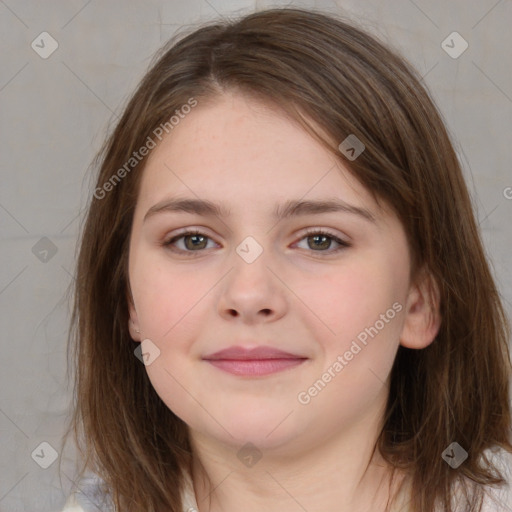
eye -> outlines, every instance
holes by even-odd
[[[313,249],[313,252],[331,254],[336,253],[350,246],[350,244],[341,239],[332,233],[321,229],[312,229],[307,231],[301,240],[307,240],[308,249]],[[332,250],[328,250],[333,241],[340,246]]]
[[[203,233],[197,230],[192,231],[188,231],[175,236],[168,240],[163,243],[164,246],[168,247],[172,250],[178,252],[200,252],[200,250],[206,248],[206,241],[209,240],[209,237]],[[183,239],[185,249],[181,248],[176,249],[174,246],[175,243]]]
[[[311,249],[314,253],[326,253],[325,255],[336,253],[351,245],[338,237],[334,234],[322,229],[309,229],[299,241],[307,240],[307,249]],[[207,246],[208,242],[211,238],[198,230],[190,230],[177,235],[162,243],[163,246],[168,248],[174,252],[183,253],[200,253],[204,249],[208,248]],[[337,248],[329,250],[333,242],[339,246]],[[183,242],[182,247],[177,247],[177,242]],[[324,257],[324,254],[319,255]]]

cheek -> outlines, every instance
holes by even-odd
[[[159,259],[147,254],[137,261],[131,278],[132,288],[136,302],[138,317],[145,336],[163,342],[173,337],[176,332],[182,333],[192,322],[195,314],[199,311],[201,302],[215,283],[214,275],[209,280],[203,273],[195,272],[185,266],[167,265]]]
[[[332,339],[343,340],[351,339],[367,326],[372,324],[391,307],[398,297],[396,280],[386,261],[378,261],[374,259],[365,260],[361,257],[345,266],[341,266],[322,275],[315,275],[302,284],[300,296],[306,307],[305,314],[314,317],[323,330],[330,332]]]
[[[322,370],[331,367],[333,372],[339,376],[331,387],[333,395],[327,394],[337,403],[359,407],[358,401],[372,400],[387,377],[392,366],[399,344],[399,338],[403,323],[404,301],[407,279],[407,264],[397,265],[392,257],[378,257],[373,254],[360,254],[337,272],[331,272],[319,279],[311,279],[306,287],[307,297],[311,298],[307,305],[323,322],[314,317],[316,337],[322,345]],[[351,389],[353,394],[349,396],[345,394],[345,389]],[[338,356],[344,357],[342,362],[338,362]],[[333,367],[337,360],[339,365]]]

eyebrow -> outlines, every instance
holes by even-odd
[[[287,218],[304,215],[311,215],[327,213],[338,212],[353,214],[359,216],[368,221],[376,223],[376,218],[368,209],[351,205],[340,199],[328,199],[324,200],[289,200],[281,205],[276,205],[273,211],[273,219],[280,220]],[[218,217],[223,218],[230,217],[231,212],[227,210],[221,205],[208,200],[189,198],[170,198],[157,203],[148,210],[143,219],[144,222],[157,214],[167,212],[195,214],[208,217]]]

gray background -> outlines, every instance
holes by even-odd
[[[443,114],[463,165],[490,259],[510,316],[512,295],[511,218],[512,176],[510,170],[510,143],[512,104],[512,88],[510,51],[512,47],[512,2],[508,0],[455,1],[397,0],[350,0],[284,3],[234,0],[46,1],[0,0],[0,126],[1,154],[0,223],[2,235],[0,277],[2,360],[0,378],[0,511],[56,511],[62,507],[73,481],[75,450],[69,443],[61,457],[63,473],[59,479],[58,460],[43,470],[30,455],[43,441],[58,449],[70,406],[72,387],[66,375],[66,342],[70,305],[66,292],[72,279],[78,230],[93,186],[88,167],[124,103],[144,73],[154,52],[181,26],[279,5],[316,6],[328,12],[343,12],[402,53],[419,70]],[[457,58],[449,57],[440,44],[455,30],[469,43],[468,49]],[[45,30],[58,42],[58,49],[45,60],[30,45]]]

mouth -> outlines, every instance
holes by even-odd
[[[272,348],[263,346],[250,349],[238,346],[225,349],[205,357],[203,359],[215,367],[225,372],[239,376],[261,376],[273,374],[296,367],[305,362],[308,358]]]
[[[260,376],[272,374],[295,367],[303,363],[307,359],[274,359],[252,360],[228,360],[219,359],[215,360],[206,360],[212,365],[224,371],[235,375],[244,376]]]

